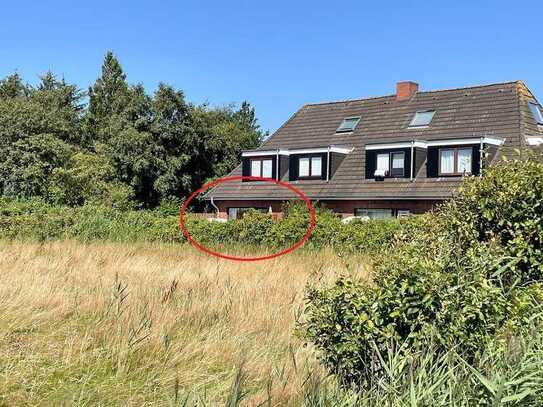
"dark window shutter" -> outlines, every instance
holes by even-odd
[[[438,176],[438,162],[439,158],[438,155],[439,155],[437,147],[428,147],[427,156],[427,177],[430,178],[437,178]]]
[[[246,157],[242,158],[242,175],[245,176],[250,176],[250,162],[249,158],[244,158]],[[243,182],[246,182],[248,180],[243,180]]]
[[[277,161],[275,155],[272,160],[272,178],[274,179],[278,178],[276,177],[277,173],[276,171],[277,169]]]
[[[289,158],[289,180],[294,181],[294,180],[298,180],[298,156],[292,156],[292,154]]]
[[[365,178],[368,179],[373,179],[376,168],[376,154],[375,150],[369,150],[371,151],[366,151],[365,173]]]
[[[413,164],[411,160],[411,148],[404,150],[404,166],[403,177],[406,178],[410,178],[411,176],[411,169]]]
[[[321,178],[322,180],[326,180],[327,170],[327,164],[328,166],[327,159],[328,153],[324,153],[322,154],[321,155],[321,165],[322,163],[321,172]]]

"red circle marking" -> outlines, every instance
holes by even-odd
[[[230,260],[239,261],[259,261],[272,259],[290,253],[299,247],[307,241],[311,235],[315,227],[315,209],[305,194],[297,188],[286,182],[276,180],[268,178],[249,176],[232,176],[218,179],[207,183],[197,190],[192,193],[184,203],[180,211],[180,225],[184,235],[193,246],[205,253],[218,257]],[[311,216],[310,225],[308,230],[302,239],[290,247],[272,255],[256,257],[244,257],[232,256],[217,252],[210,249],[193,239],[188,230],[185,223],[185,213],[191,201],[198,195],[212,187],[221,184],[240,180],[261,181],[273,183],[289,189],[299,196],[309,209]]]

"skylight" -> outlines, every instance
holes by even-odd
[[[360,119],[360,117],[353,117],[349,118],[344,118],[341,124],[337,129],[336,132],[349,132],[354,130]]]
[[[409,126],[410,127],[417,127],[428,126],[432,120],[435,113],[435,111],[433,110],[428,110],[426,111],[417,111],[414,116]]]
[[[534,118],[537,123],[538,124],[543,125],[543,114],[541,110],[541,108],[537,103],[533,102],[529,102],[529,106],[532,112]]]

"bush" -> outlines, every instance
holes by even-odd
[[[4,199],[0,199],[0,231],[3,239],[34,240],[42,241],[46,240],[73,239],[88,241],[100,240],[122,242],[154,241],[167,242],[179,242],[184,240],[179,228],[179,216],[163,216],[154,211],[123,211],[99,205],[87,205],[80,207],[69,207],[49,205],[40,200],[9,201]]]
[[[310,287],[307,298],[306,320],[303,326],[306,338],[320,350],[324,363],[346,383],[366,384],[383,376],[386,367],[380,356],[391,346],[400,346],[405,354],[435,345],[441,352],[456,346],[467,360],[475,361],[483,344],[491,338],[501,340],[522,333],[523,328],[539,309],[543,298],[541,271],[542,260],[541,241],[543,237],[543,164],[538,160],[518,161],[500,163],[488,170],[483,177],[467,178],[458,196],[434,213],[407,222],[396,234],[395,243],[389,251],[374,258],[373,286],[368,286],[349,277],[342,277],[331,287]]]
[[[139,241],[182,242],[186,240],[179,226],[179,201],[163,201],[160,207],[154,210],[122,210],[109,206],[87,204],[81,207],[67,207],[48,204],[40,200],[13,201],[0,199],[0,231],[3,237],[9,239],[49,240],[71,238],[85,241],[102,240],[121,242],[134,242]],[[289,204],[282,221],[274,221],[269,214],[256,211],[248,211],[242,219],[225,223],[211,222],[203,218],[187,214],[186,224],[192,238],[202,244],[220,251],[224,246],[265,247],[275,251],[292,246],[303,238],[310,226],[310,215],[305,205]],[[339,251],[364,253],[373,255],[391,246],[395,235],[407,223],[394,220],[361,222],[345,225],[330,211],[318,208],[315,229],[305,247],[311,249],[319,249],[325,247],[333,247]]]
[[[416,217],[411,219],[392,219],[384,221],[383,220],[357,221],[344,225],[340,228],[339,233],[336,239],[336,246],[348,252],[357,252],[379,254],[389,249],[394,241],[396,234],[409,224],[416,221]]]
[[[330,405],[347,407],[382,406],[500,406],[504,405],[521,406],[543,406],[543,334],[540,328],[542,320],[532,321],[533,330],[531,335],[519,339],[514,348],[507,350],[492,340],[482,344],[478,367],[472,366],[453,349],[443,352],[433,347],[429,347],[413,353],[407,359],[401,349],[388,348],[386,353],[379,355],[387,363],[387,376],[371,382],[362,389],[352,389],[345,391],[333,377],[327,377],[323,380],[318,380],[318,373],[311,375],[317,379],[313,379],[306,394],[307,405],[316,406],[326,406]]]
[[[534,159],[524,161],[504,162],[486,173],[484,177],[477,179],[473,178],[464,183],[461,194],[454,200],[448,203],[442,212],[450,230],[457,230],[457,237],[462,248],[468,248],[476,242],[482,242],[488,245],[497,245],[508,262],[502,276],[510,285],[518,279],[518,283],[522,284],[541,279],[543,275],[542,239],[543,235],[543,173],[541,161]]]
[[[281,221],[274,223],[265,241],[268,246],[278,248],[284,248],[292,245],[301,240],[306,234],[310,226],[311,220],[310,212],[305,205],[294,202],[286,205],[284,209],[284,216]],[[319,248],[336,245],[338,235],[342,226],[340,219],[330,211],[322,208],[317,207],[316,212],[315,227],[308,242],[306,244],[308,247]]]

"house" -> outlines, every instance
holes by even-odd
[[[398,82],[395,95],[325,103],[309,104],[302,107],[256,150],[242,152],[242,162],[230,175],[258,176],[289,182],[314,202],[329,208],[341,216],[367,216],[371,218],[384,218],[426,212],[455,193],[463,176],[470,175],[477,176],[494,160],[503,155],[510,156],[518,149],[543,144],[543,109],[523,81],[433,91],[420,91],[417,82]],[[281,215],[283,202],[298,198],[287,189],[269,182],[255,181],[241,181],[216,185],[206,195],[222,218],[237,218],[249,207]]]

